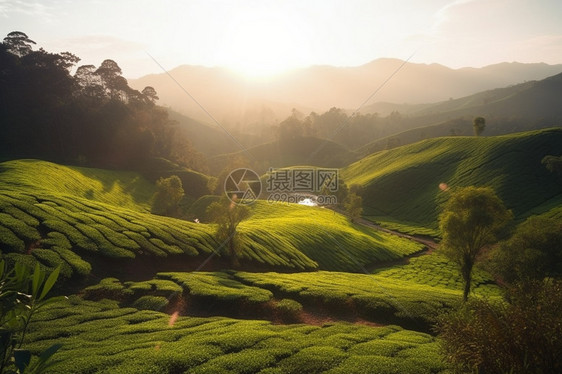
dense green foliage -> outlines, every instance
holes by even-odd
[[[475,185],[492,187],[508,208],[512,210],[517,219],[523,219],[532,214],[542,213],[559,207],[562,203],[562,187],[556,175],[549,172],[541,163],[545,155],[557,155],[562,147],[562,128],[494,137],[458,137],[433,139],[373,154],[343,169],[341,174],[348,184],[359,184],[364,186],[363,200],[364,214],[377,221],[406,222],[413,230],[414,226],[437,229],[437,217],[440,205],[446,198],[446,192],[438,187],[442,183],[450,188]]]
[[[434,317],[445,307],[451,308],[460,300],[462,280],[454,264],[438,254],[414,257],[409,264],[378,270],[374,275],[331,272],[315,272],[292,274],[232,272],[159,272],[154,279],[140,282],[122,282],[114,278],[103,279],[100,283],[84,290],[85,297],[94,300],[109,298],[120,302],[121,307],[134,305],[141,296],[165,296],[173,305],[188,305],[187,309],[180,311],[189,315],[204,313],[234,317],[258,316],[275,319],[275,312],[285,321],[301,321],[300,310],[311,311],[320,308],[323,313],[352,320],[361,318],[378,323],[399,323],[413,329],[427,331]],[[502,293],[485,270],[476,268],[474,278],[474,294],[496,298]]]
[[[509,303],[492,303],[486,300],[472,300],[461,308],[440,317],[437,329],[442,340],[442,346],[447,358],[461,371],[474,371],[490,373],[556,373],[562,371],[562,360],[560,354],[562,350],[562,316],[559,311],[562,300],[562,283],[551,279],[543,282],[533,282],[511,289],[508,295]]]
[[[463,285],[463,281],[456,265],[441,254],[436,252],[429,255],[423,255],[409,259],[409,263],[402,266],[395,266],[374,271],[376,275],[387,279],[387,283],[394,280],[410,282],[419,285],[425,285],[457,291],[462,290]],[[472,292],[479,296],[492,297],[498,297],[501,293],[500,288],[495,282],[491,274],[478,265],[473,269],[472,282]]]
[[[272,297],[271,292],[255,287],[245,285],[234,279],[228,274],[220,272],[207,273],[205,272],[194,272],[192,273],[158,273],[159,278],[172,280],[183,287],[191,296],[202,297],[219,301],[243,300],[254,303],[260,303],[269,301]]]
[[[503,242],[491,252],[491,268],[505,282],[512,283],[520,281],[539,280],[545,277],[560,277],[562,273],[562,225],[559,220],[538,216],[532,216],[518,226],[514,234],[510,239]]]
[[[460,292],[449,287],[433,286],[418,283],[414,281],[404,280],[397,276],[341,273],[320,271],[312,273],[283,274],[279,273],[253,273],[239,272],[234,275],[240,279],[255,286],[267,289],[276,294],[286,295],[307,307],[320,306],[336,314],[356,313],[360,317],[380,323],[399,323],[403,326],[418,330],[428,331],[429,327],[440,310],[445,307],[453,307],[460,299]]]
[[[484,117],[482,117],[478,116],[473,119],[473,127],[474,133],[476,136],[480,136],[483,132],[485,130],[485,126],[486,122]]]
[[[239,224],[250,216],[250,210],[242,201],[240,204],[236,203],[236,195],[232,201],[227,196],[223,196],[220,200],[212,203],[207,207],[206,213],[217,226],[215,237],[220,246],[219,250],[229,255],[234,267],[239,267],[239,258],[241,243],[239,234],[237,230]]]
[[[53,305],[39,314],[28,336],[28,347],[39,350],[55,341],[64,345],[55,357],[58,363],[51,372],[60,374],[107,373],[166,373],[180,372],[201,373],[206,372],[251,373],[318,373],[322,372],[341,373],[371,373],[374,367],[385,373],[436,373],[447,370],[447,366],[441,363],[438,343],[431,335],[405,330],[397,326],[373,327],[341,323],[334,323],[321,326],[293,325],[274,325],[266,321],[248,321],[217,317],[206,318],[176,317],[153,311],[141,311],[131,308],[118,308],[117,303],[108,301],[90,302],[73,297],[69,301]]]
[[[32,42],[24,33],[17,33],[21,37],[15,38],[8,36],[0,46],[0,59],[2,66],[0,92],[0,117],[2,121],[2,135],[0,139],[0,157],[5,159],[24,158],[32,157],[67,163],[77,163],[95,167],[138,168],[151,157],[163,157],[194,168],[203,168],[197,153],[191,147],[185,135],[168,117],[167,110],[154,105],[158,97],[153,87],[147,87],[141,92],[130,88],[115,60],[104,60],[97,69],[94,65],[79,66],[73,76],[71,72],[80,59],[69,52],[50,53],[41,48],[34,52]]]
[[[167,178],[160,178],[156,183],[156,191],[152,199],[152,205],[151,212],[155,214],[174,217],[179,216],[179,204],[184,195],[184,191],[181,180],[178,176],[174,175]]]
[[[443,254],[457,265],[464,282],[463,299],[466,301],[470,292],[473,266],[484,247],[495,243],[498,239],[498,235],[501,231],[512,219],[512,212],[506,209],[502,202],[490,187],[471,187],[473,186],[451,190],[449,198],[444,206],[443,211],[439,216],[439,224],[442,234],[442,241],[440,245],[440,250]]]
[[[361,217],[362,211],[362,197],[352,192],[347,198],[344,203],[346,213],[352,222],[354,222]]]
[[[36,265],[33,271],[25,265],[17,264],[10,269],[3,259],[0,263],[0,374],[37,374],[42,373],[52,365],[51,358],[61,346],[57,344],[53,344],[42,352],[38,356],[33,358],[30,350],[22,348],[33,317],[39,310],[52,303],[59,301],[64,298],[46,298],[58,278],[60,267],[48,275]]]

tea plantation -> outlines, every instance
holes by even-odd
[[[31,263],[38,261],[47,268],[53,268],[61,264],[63,277],[85,276],[93,272],[98,277],[105,275],[103,259],[116,259],[126,266],[133,267],[136,260],[143,258],[148,262],[170,257],[178,264],[195,259],[198,265],[211,254],[221,257],[222,253],[215,251],[219,246],[214,237],[215,226],[149,214],[149,204],[154,188],[139,175],[82,168],[72,168],[41,161],[24,160],[0,163],[0,245],[9,260]],[[260,202],[254,208],[254,215],[240,226],[242,237],[241,259],[261,267],[299,270],[314,269],[357,271],[369,264],[396,259],[421,250],[421,246],[398,237],[351,225],[345,217],[325,209]]]
[[[546,155],[559,155],[562,148],[562,128],[552,129],[491,137],[449,137],[424,140],[417,143],[375,153],[343,169],[341,174],[348,184],[359,184],[365,188],[364,206],[366,214],[373,220],[402,231],[436,235],[436,223],[440,205],[446,198],[448,189],[471,185],[492,187],[508,207],[512,209],[517,219],[523,219],[532,214],[540,214],[562,206],[562,186],[557,175],[547,170],[541,162]]]
[[[36,312],[23,346],[36,354],[56,343],[63,344],[49,373],[74,374],[115,373],[450,373],[454,370],[446,364],[432,326],[438,314],[456,306],[462,298],[462,282],[456,267],[438,252],[427,251],[423,244],[366,225],[350,223],[348,218],[327,208],[257,202],[250,206],[250,217],[238,225],[240,266],[233,269],[231,259],[215,238],[216,226],[205,219],[205,207],[217,197],[203,196],[193,204],[189,214],[197,213],[200,222],[150,214],[155,186],[137,173],[65,166],[38,160],[14,160],[0,163],[0,255],[10,263],[38,264],[48,272],[60,265],[61,275],[54,292],[69,297]],[[547,170],[540,162],[545,155],[558,155],[562,147],[562,129],[487,138],[452,137],[435,139],[376,153],[343,169],[342,175],[348,185],[363,185],[364,217],[400,231],[438,237],[436,217],[449,189],[469,185],[492,185],[519,221],[533,213],[562,218],[562,184],[558,175]],[[486,271],[477,267],[473,272],[472,296],[501,301],[501,289]]]

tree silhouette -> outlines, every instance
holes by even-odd
[[[473,128],[475,136],[480,136],[482,133],[484,131],[486,122],[484,117],[478,116],[473,119]]]
[[[121,76],[121,69],[115,61],[107,59],[97,68],[93,65],[79,66],[75,73],[71,74],[72,67],[80,60],[70,52],[50,53],[41,48],[34,52],[31,47],[34,43],[23,33],[15,31],[9,34],[0,45],[0,117],[2,121],[2,135],[0,139],[0,158],[6,159],[21,158],[34,158],[93,167],[141,169],[150,157],[162,157],[183,166],[202,171],[206,167],[202,156],[192,149],[185,132],[173,121],[169,119],[167,110],[154,104],[158,97],[153,87],[147,87],[142,93],[129,87],[127,80]]]
[[[25,33],[17,31],[9,33],[3,40],[3,44],[6,46],[8,51],[13,54],[19,57],[22,57],[32,52],[32,44],[34,45],[36,44],[33,40],[29,39]]]

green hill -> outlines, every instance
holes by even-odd
[[[519,220],[531,214],[545,212],[562,204],[562,185],[559,178],[540,164],[544,155],[560,155],[562,151],[562,128],[545,130],[493,137],[451,137],[431,139],[373,154],[345,168],[341,174],[348,184],[359,184],[365,187],[364,201],[365,213],[377,220],[391,222],[400,221],[416,226],[435,228],[439,205],[446,197],[446,191],[441,191],[439,185],[444,182],[451,188],[471,185],[492,186]]]
[[[539,81],[532,81],[506,87],[485,91],[458,99],[450,100],[432,105],[413,114],[417,116],[436,116],[443,119],[453,116],[480,115],[491,117],[515,117],[529,120],[546,119],[558,121],[562,120],[562,109],[559,98],[562,91],[562,74],[558,74]]]
[[[67,278],[93,275],[97,277],[119,274],[126,277],[146,276],[160,270],[192,270],[201,266],[210,256],[214,258],[210,265],[217,267],[229,267],[230,263],[218,249],[219,245],[213,237],[216,226],[149,214],[149,200],[155,187],[135,173],[68,167],[35,160],[8,161],[0,165],[0,250],[10,261],[38,262],[49,269],[62,264],[62,273]],[[329,210],[296,205],[270,204],[259,202],[253,206],[253,216],[240,225],[242,243],[240,255],[243,268],[253,269],[306,270],[322,269],[329,270],[360,271],[364,266],[395,259],[420,250],[421,246],[407,240],[351,225],[344,217]]]
[[[454,135],[469,136],[473,134],[472,119],[477,116],[483,116],[486,120],[486,127],[484,135],[502,135],[512,133],[542,129],[562,125],[562,106],[559,99],[562,92],[562,74],[558,74],[539,81],[531,81],[515,85],[480,92],[467,96],[431,104],[415,105],[386,105],[404,115],[399,127],[390,132],[386,132],[387,136],[373,140],[355,151],[362,157],[378,151],[399,146],[413,143],[423,139]],[[364,108],[365,112],[376,112],[378,106]]]

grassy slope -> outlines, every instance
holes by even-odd
[[[63,344],[63,348],[54,356],[58,364],[48,372],[81,374],[90,373],[151,373],[155,374],[178,373],[321,373],[439,373],[448,368],[441,362],[438,343],[431,335],[405,330],[397,326],[371,327],[341,323],[320,326],[294,325],[274,325],[266,321],[238,320],[220,317],[202,318],[185,317],[173,318],[163,313],[119,307],[114,301],[90,302],[73,297],[69,301],[50,306],[38,313],[29,333],[26,346],[34,352],[44,349],[55,342]]]
[[[245,239],[242,254],[243,258],[256,258],[273,254],[283,255],[284,252],[294,252],[303,254],[317,263],[320,269],[330,270],[359,271],[368,264],[393,260],[418,251],[422,249],[421,245],[401,238],[352,224],[345,217],[330,210],[317,207],[310,207],[293,204],[269,204],[259,200],[252,208],[253,212],[251,219],[240,224],[239,229]]]
[[[86,298],[97,300],[105,297],[119,301],[123,307],[134,306],[141,300],[153,300],[154,304],[145,308],[160,311],[170,311],[177,306],[188,306],[180,311],[189,315],[200,315],[201,309],[208,315],[216,315],[247,318],[258,316],[265,319],[275,318],[279,300],[288,298],[301,304],[306,312],[313,314],[318,313],[351,321],[360,318],[377,323],[395,323],[418,331],[428,331],[436,315],[445,307],[451,307],[461,300],[462,281],[456,267],[440,255],[436,253],[411,259],[410,264],[380,269],[373,274],[362,274],[324,271],[295,273],[215,272],[159,272],[154,279],[140,282],[121,282],[114,278],[103,279],[99,284],[87,288],[84,294]],[[498,297],[501,292],[488,273],[476,267],[473,275],[472,292],[475,296]],[[298,313],[292,321],[302,320]],[[157,297],[165,297],[161,304]]]
[[[170,327],[168,314],[141,309],[172,311],[171,300],[181,294],[211,302],[221,314],[225,306],[276,304],[280,298],[290,297],[309,307],[322,305],[340,310],[349,306],[361,316],[376,320],[382,315],[392,321],[426,325],[443,305],[452,305],[460,295],[454,282],[431,283],[433,278],[416,268],[405,266],[403,275],[382,271],[376,275],[322,272],[294,274],[229,272],[201,273],[160,273],[155,279],[138,282],[123,282],[117,279],[107,279],[85,291],[85,295],[127,300],[132,308],[105,301],[92,303],[75,298],[44,310],[33,325],[25,347],[38,351],[57,341],[65,346],[55,357],[61,364],[52,370],[57,373],[194,372],[256,372],[271,373],[330,370],[334,373],[372,372],[373,368],[404,373],[445,371],[435,338],[428,335],[392,326],[377,328],[340,323],[317,326],[294,325],[277,326],[265,321],[245,321],[219,317],[198,318],[181,317]],[[94,188],[94,192],[83,195],[101,174],[107,176],[104,186],[120,186],[110,178],[125,180],[120,173],[113,176],[102,171],[67,168],[47,163],[27,161],[1,165],[0,220],[2,250],[20,248],[11,255],[23,260],[35,258],[52,267],[62,260],[76,272],[87,275],[90,264],[78,256],[86,253],[103,258],[128,258],[207,254],[212,251],[212,227],[148,214],[139,194],[128,194],[124,187]],[[353,226],[342,216],[327,209],[259,202],[252,207],[253,217],[240,225],[243,241],[243,257],[272,265],[286,256],[297,269],[300,261],[338,270],[357,269],[368,263],[393,259],[420,250],[420,245],[366,228]],[[66,181],[68,174],[79,187],[56,183],[35,183],[30,171],[48,176],[52,180]],[[131,180],[146,186],[129,191],[148,190],[150,186],[130,173]],[[128,209],[112,205],[111,201],[129,201]],[[440,279],[453,279],[446,267]],[[76,171],[93,179],[80,181]],[[38,241],[38,248],[28,245]],[[412,274],[425,274],[415,279]]]
[[[414,258],[409,265],[378,270],[376,274],[355,274],[335,272],[323,272],[286,274],[276,273],[222,272],[160,273],[154,280],[120,283],[117,279],[105,279],[98,285],[88,288],[84,296],[110,297],[122,303],[107,300],[95,303],[74,297],[46,309],[38,315],[28,336],[27,349],[40,350],[55,342],[63,343],[63,349],[55,357],[61,363],[52,369],[58,373],[184,372],[188,372],[271,373],[306,372],[360,373],[381,372],[419,373],[440,372],[447,369],[440,354],[437,340],[429,335],[390,325],[383,327],[370,327],[342,322],[314,326],[298,324],[274,325],[267,321],[231,319],[223,317],[233,308],[245,307],[247,311],[278,307],[280,298],[296,300],[309,312],[320,309],[335,317],[344,312],[374,322],[399,322],[416,330],[424,330],[442,308],[454,305],[461,297],[458,275],[450,264],[437,254]],[[210,311],[215,317],[172,317],[158,311],[173,312],[184,306],[189,314],[198,301],[213,306]],[[490,284],[486,274],[479,270],[475,274],[474,294],[495,297],[499,294],[498,288]],[[184,298],[183,303],[176,303],[178,294]]]
[[[455,117],[481,115],[485,117],[505,117],[531,119],[547,118],[553,120],[560,120],[562,113],[558,98],[562,87],[562,74],[558,74],[539,81],[532,81],[506,87],[480,92],[463,98],[441,102],[423,109],[413,114],[421,117],[425,115],[430,118],[438,118],[442,119]]]
[[[546,155],[559,155],[562,149],[562,129],[558,128],[496,137],[457,137],[432,139],[386,151],[375,153],[345,168],[341,174],[349,185],[356,183],[364,186],[366,191],[364,198],[365,213],[379,220],[408,222],[412,225],[435,228],[439,205],[446,197],[446,192],[439,191],[439,183],[446,183],[451,187],[474,185],[493,187],[508,207],[513,210],[518,219],[532,214],[545,212],[562,204],[562,186],[556,176],[546,170],[540,160]]]
[[[476,116],[484,116],[487,121],[485,134],[490,135],[501,135],[521,131],[535,130],[562,123],[562,106],[560,106],[559,97],[562,90],[562,74],[558,74],[539,81],[532,81],[506,87],[481,92],[457,99],[452,99],[437,103],[414,106],[402,105],[397,105],[392,109],[408,116],[407,123],[403,132],[391,134],[383,139],[376,139],[357,150],[358,154],[363,157],[371,153],[385,149],[390,138],[399,139],[401,145],[410,144],[423,139],[445,136],[449,136],[452,129],[459,135],[469,135],[473,134],[472,119]],[[377,112],[372,108],[369,112]]]
[[[111,172],[93,169],[71,168],[40,161],[26,160],[0,163],[0,249],[12,259],[30,263],[37,260],[48,268],[62,264],[64,276],[87,275],[93,271],[98,276],[111,275],[104,261],[111,257],[111,264],[133,268],[138,258],[149,265],[170,257],[176,258],[176,268],[180,267],[183,259],[196,257],[199,264],[219,247],[213,237],[215,226],[147,214],[149,199],[153,191],[153,186],[134,173]],[[271,269],[279,268],[300,270],[321,268],[331,270],[359,270],[367,264],[394,259],[419,250],[420,246],[405,240],[350,226],[343,217],[330,211],[298,206],[271,205],[261,202],[254,207],[254,217],[241,224],[243,264],[256,264]]]
[[[150,212],[150,200],[155,190],[154,186],[136,173],[132,172],[113,171],[98,169],[63,166],[48,162],[36,160],[17,160],[0,163],[0,189],[5,190],[11,190],[40,192],[44,194],[72,196],[109,204],[142,212]]]

